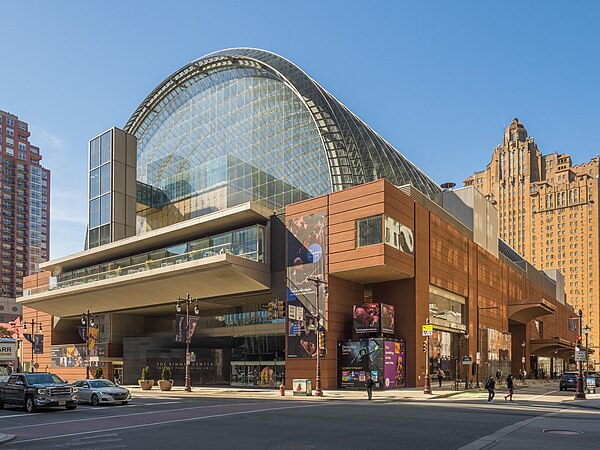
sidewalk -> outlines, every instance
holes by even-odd
[[[192,392],[186,393],[183,386],[174,386],[171,391],[161,391],[156,385],[151,391],[143,391],[138,385],[123,386],[129,389],[134,397],[156,397],[157,395],[178,397],[186,396],[216,398],[249,398],[273,400],[282,399],[298,399],[318,401],[339,400],[352,400],[357,401],[366,399],[366,390],[324,390],[324,397],[315,397],[313,392],[313,396],[294,396],[292,390],[287,389],[285,397],[281,397],[279,389],[269,389],[234,387],[192,387]],[[424,400],[442,398],[464,393],[462,390],[457,391],[452,389],[451,383],[447,383],[442,387],[432,386],[432,394],[423,394],[423,387],[415,388],[403,388],[381,391],[373,390],[373,398],[377,400],[397,400],[401,399]],[[483,392],[475,388],[466,392]]]

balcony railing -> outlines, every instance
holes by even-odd
[[[126,266],[118,266],[112,269],[91,275],[78,277],[63,281],[56,281],[56,277],[50,277],[50,285],[24,291],[24,296],[76,286],[82,285],[104,280],[117,278],[122,276],[135,274],[171,266],[224,254],[230,254],[255,261],[260,261],[263,259],[258,250],[258,241],[249,241],[242,246],[234,245],[231,243],[227,243],[191,251],[155,260],[146,260],[145,262]]]

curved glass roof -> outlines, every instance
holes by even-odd
[[[271,206],[280,206],[309,197],[323,194],[382,178],[396,185],[411,184],[430,197],[441,191],[438,185],[295,65],[278,55],[259,49],[238,48],[219,51],[196,60],[176,72],[159,85],[140,105],[126,124],[125,130],[138,138],[138,181],[161,190],[170,202],[223,186],[228,185],[227,206],[243,201],[271,198]]]

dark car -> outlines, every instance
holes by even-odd
[[[569,372],[565,373],[560,377],[559,388],[561,391],[565,391],[568,389],[576,389],[577,380],[577,376],[578,374],[574,372]]]
[[[559,388],[561,391],[569,389],[573,389],[576,390],[577,384],[577,380],[578,372],[567,372],[562,375],[560,379]],[[583,388],[585,389],[587,385],[586,378],[595,378],[595,387],[600,387],[600,374],[597,372],[593,372],[591,371],[586,374],[584,371],[583,376]]]
[[[67,384],[67,382],[62,380],[56,375],[48,373],[14,373],[9,376],[7,381],[0,383],[0,409],[4,408],[4,404],[24,406],[27,412],[35,412],[38,407],[49,407],[64,406],[68,410],[72,410],[76,408],[78,399],[77,392],[77,388]]]

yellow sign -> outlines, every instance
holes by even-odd
[[[433,332],[433,325],[422,325],[422,336],[432,336]]]

